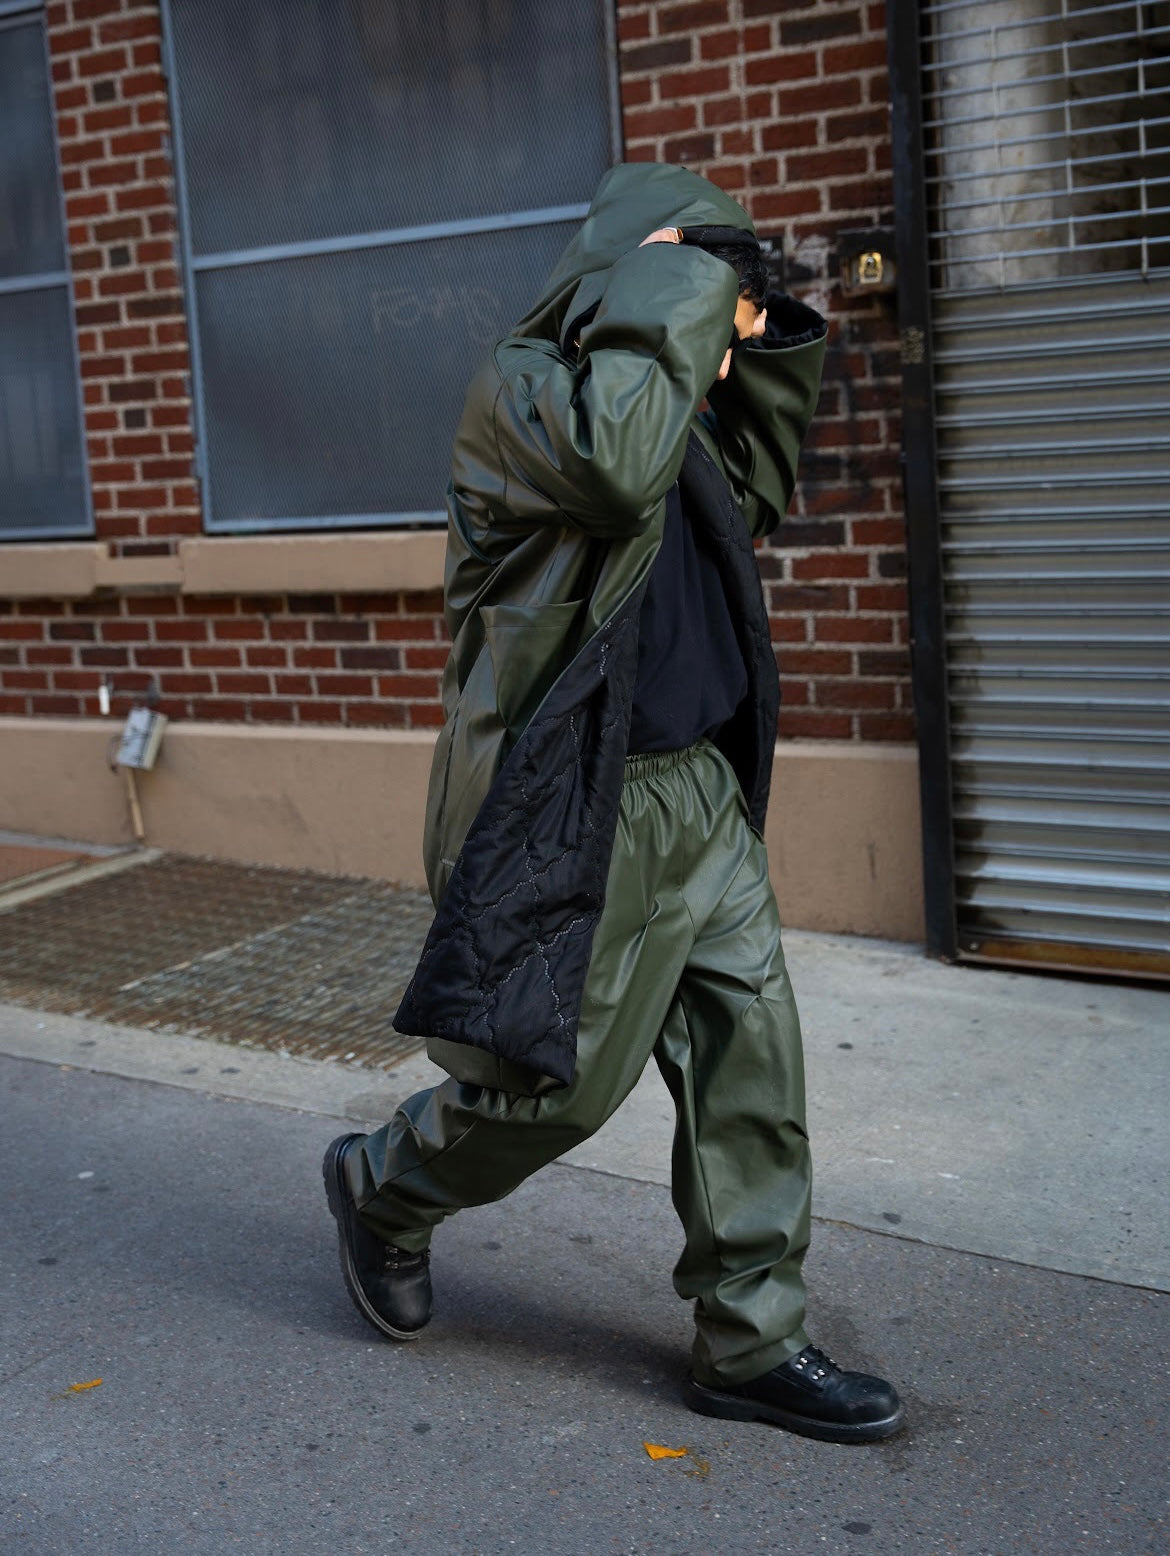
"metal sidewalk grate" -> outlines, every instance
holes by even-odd
[[[379,882],[168,855],[122,874],[90,881],[0,915],[0,1000],[162,1031],[177,1031],[299,1055],[345,1059],[386,1068],[423,1045],[395,1034],[390,1024],[433,915],[428,895]]]

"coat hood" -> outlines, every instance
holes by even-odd
[[[709,181],[681,167],[663,164],[629,163],[616,165],[603,177],[583,224],[564,251],[539,300],[512,331],[513,336],[545,338],[561,346],[568,325],[595,306],[603,294],[610,266],[658,227],[733,227],[755,236],[755,228],[743,207]]]

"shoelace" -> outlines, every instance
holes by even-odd
[[[424,1267],[429,1264],[429,1250],[424,1250],[418,1253],[410,1253],[388,1244],[386,1254],[386,1267],[391,1269],[400,1270],[418,1267]]]
[[[832,1359],[822,1350],[810,1344],[793,1361],[794,1370],[816,1382],[823,1382],[831,1373],[841,1371]]]

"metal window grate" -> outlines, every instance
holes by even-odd
[[[536,0],[444,0],[425,8],[387,6],[372,0],[254,0],[165,0],[207,526],[213,532],[411,523],[440,516],[451,441],[467,381],[485,353],[534,296],[613,153],[612,48],[605,5],[547,6]]]
[[[69,276],[66,265],[46,48],[41,13],[26,6],[24,14],[10,15],[0,8],[0,540],[86,534],[91,531]]]
[[[1170,261],[1170,2],[1086,4],[1073,0],[985,0],[980,6],[957,0],[924,8],[923,104],[928,183],[934,200],[930,261],[933,286],[946,294],[1121,273],[1150,274]]]

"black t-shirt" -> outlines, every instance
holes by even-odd
[[[748,678],[722,581],[713,558],[700,543],[683,510],[677,483],[667,496],[663,540],[649,579],[639,622],[639,654],[628,749],[630,754],[680,750],[713,733],[729,719],[748,691]]]

